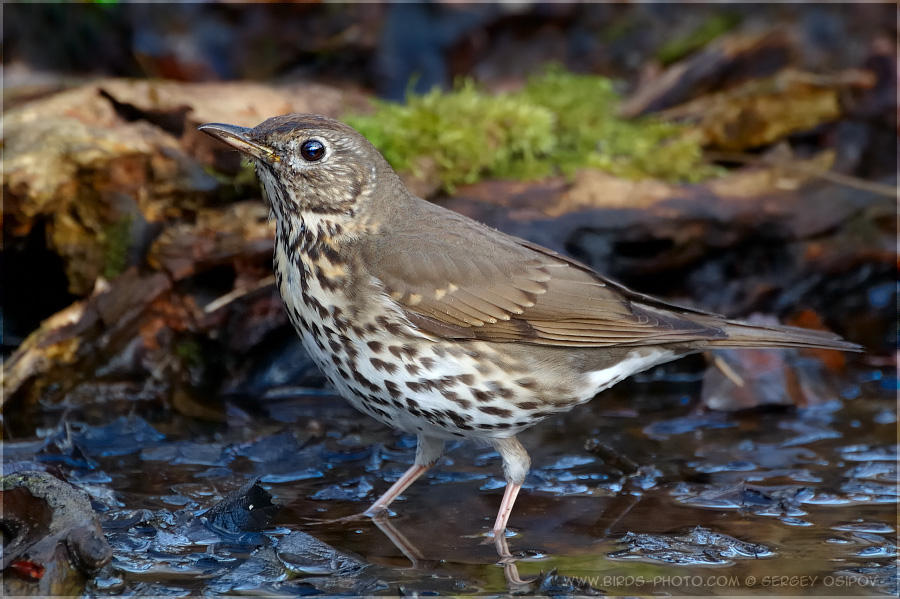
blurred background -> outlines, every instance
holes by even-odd
[[[330,392],[287,321],[271,274],[272,231],[252,166],[195,129],[212,121],[251,126],[279,113],[311,112],[347,120],[377,145],[415,193],[495,227],[566,253],[638,291],[733,316],[830,329],[867,348],[860,357],[824,352],[745,352],[717,356],[745,380],[741,387],[699,357],[656,369],[603,394],[603,399],[527,433],[526,447],[539,447],[519,521],[537,573],[555,568],[570,576],[634,572],[633,562],[670,575],[733,559],[735,539],[763,545],[742,549],[756,556],[780,539],[779,557],[758,570],[830,574],[869,576],[857,592],[896,593],[896,574],[889,573],[896,493],[897,193],[897,7],[893,4],[398,3],[168,4],[122,2],[106,4],[3,4],[3,221],[2,272],[4,473],[43,471],[87,491],[111,552],[93,568],[36,571],[20,564],[3,582],[6,592],[52,594],[90,586],[97,594],[233,591],[241,586],[236,567],[259,567],[247,588],[278,593],[369,591],[500,592],[510,588],[490,556],[457,535],[428,535],[436,512],[466,534],[476,534],[498,499],[498,462],[482,448],[459,447],[403,508],[410,541],[431,547],[439,577],[396,573],[406,554],[371,524],[315,527],[303,521],[354,514],[412,460],[412,442],[353,412]],[[285,584],[273,553],[246,560],[251,546],[275,547],[300,529],[363,558],[341,587],[304,577]],[[276,504],[254,531],[220,552],[202,553],[198,544],[225,541],[198,524],[200,515],[231,493],[218,523],[238,535],[254,528],[239,518],[241,497]],[[545,577],[528,586],[529,592],[582,593],[593,588],[632,593],[647,589]],[[682,528],[717,521],[717,553]],[[178,570],[207,577],[193,587],[171,573]],[[594,500],[622,514],[597,517]],[[852,506],[824,514],[809,505]],[[7,550],[4,569],[20,555]]]
[[[200,81],[244,80],[265,81],[313,80],[344,86],[359,86],[391,100],[403,100],[413,78],[412,90],[425,93],[435,86],[446,88],[459,76],[469,76],[493,89],[516,86],[547,63],[561,64],[573,71],[617,78],[627,91],[657,69],[673,64],[724,36],[778,30],[796,38],[755,57],[754,63],[705,84],[708,90],[739,79],[770,74],[788,65],[823,72],[862,66],[878,49],[890,55],[896,31],[896,16],[891,5],[874,3],[754,5],[735,3],[716,4],[488,3],[427,2],[423,3],[193,4],[114,3],[105,5],[13,4],[4,9],[4,61],[6,86],[40,85],[41,77],[115,76]]]

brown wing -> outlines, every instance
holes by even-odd
[[[422,222],[423,217],[434,222],[428,233],[397,222],[362,246],[361,255],[371,273],[404,308],[412,321],[423,330],[440,337],[476,339],[499,342],[515,341],[558,346],[582,346],[639,345],[726,337],[720,329],[693,321],[690,310],[677,308],[634,293],[603,279],[587,267],[544,248],[498,232],[455,213],[425,203],[415,206],[416,215],[405,222]]]

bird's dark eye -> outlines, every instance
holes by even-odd
[[[317,161],[324,157],[325,153],[325,148],[324,144],[317,140],[312,139],[307,141],[302,144],[300,151],[301,154],[304,159],[311,162]]]

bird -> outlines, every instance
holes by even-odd
[[[308,113],[275,116],[252,128],[220,123],[206,123],[198,128],[251,158],[276,224],[274,255],[275,280],[289,318],[305,347],[334,389],[358,410],[396,429],[418,435],[414,463],[364,514],[379,515],[442,456],[448,440],[471,440],[491,445],[501,458],[506,487],[491,532],[496,539],[505,535],[510,515],[530,466],[530,457],[515,435],[549,417],[589,401],[601,391],[634,374],[685,355],[720,348],[797,347],[858,351],[860,347],[828,332],[778,325],[753,325],[692,308],[682,307],[630,290],[577,261],[529,241],[506,234],[413,195],[378,150],[363,135],[340,121]]]

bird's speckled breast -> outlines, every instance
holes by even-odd
[[[363,281],[354,276],[353,266],[342,261],[338,252],[299,250],[296,243],[289,249],[289,231],[279,231],[274,257],[276,281],[290,319],[308,352],[337,391],[356,408],[397,429],[442,438],[482,436],[508,437],[569,406],[540,399],[550,390],[533,376],[527,364],[516,364],[496,352],[489,343],[448,341],[431,338],[415,329],[375,280]]]

